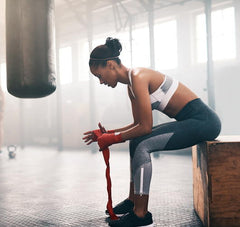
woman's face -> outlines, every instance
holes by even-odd
[[[106,67],[104,67],[100,66],[96,68],[97,67],[90,67],[90,70],[92,74],[98,78],[99,78],[100,84],[103,84],[109,86],[113,88],[116,87],[117,83],[118,83],[117,76],[112,64],[108,61]]]

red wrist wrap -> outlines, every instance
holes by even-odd
[[[110,169],[110,162],[109,164],[110,153],[108,147],[107,146],[102,152],[106,166],[106,175],[107,185],[108,199],[107,206],[106,206],[110,216],[111,221],[112,220],[117,220],[118,218],[115,214],[112,207],[112,201],[111,190],[111,186]],[[99,137],[103,134],[98,132],[97,136]]]
[[[112,202],[111,189],[111,185],[110,168],[110,162],[109,164],[110,153],[108,147],[106,150],[105,148],[102,152],[106,166],[106,172],[107,188],[108,196],[107,209],[109,213],[111,221],[112,220],[117,220],[118,218],[115,214],[112,207]]]
[[[120,133],[106,133],[102,134],[102,136],[98,137],[97,142],[98,140],[98,144],[100,148],[100,150],[103,150],[113,144],[122,142],[122,137]]]
[[[107,130],[107,133],[115,133],[115,130]]]

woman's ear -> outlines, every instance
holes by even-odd
[[[115,66],[113,62],[114,61],[109,60],[108,62],[107,60],[107,66],[110,68],[108,69],[112,69],[111,70],[115,68]]]

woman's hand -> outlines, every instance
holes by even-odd
[[[85,137],[82,138],[86,144],[86,145],[90,145],[92,142],[96,142],[99,136],[100,136],[104,133],[106,133],[106,132],[105,128],[101,125],[101,123],[98,124],[99,127],[100,128],[92,131],[88,131],[84,133]]]

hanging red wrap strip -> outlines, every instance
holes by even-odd
[[[108,198],[107,207],[106,207],[109,213],[110,217],[111,220],[115,220],[119,219],[115,214],[112,207],[112,202],[111,189],[111,185],[110,168],[110,162],[109,164],[110,153],[109,148],[107,148],[102,151],[102,152],[106,166],[106,174],[107,186]],[[99,125],[100,129],[97,133],[96,131],[97,137],[98,137],[102,135],[102,134],[106,132],[103,127],[102,129]],[[101,133],[100,131],[101,129]]]

